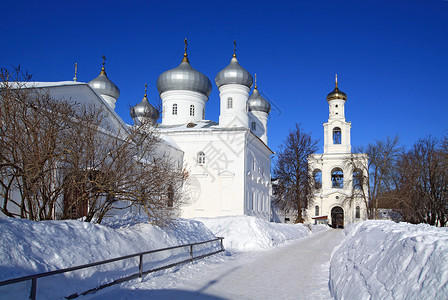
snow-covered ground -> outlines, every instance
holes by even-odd
[[[215,232],[210,231],[201,221],[180,219],[176,221],[171,228],[162,229],[147,223],[142,223],[144,219],[129,214],[121,219],[111,219],[106,226],[71,220],[35,222],[8,218],[0,220],[0,281],[4,280],[108,259],[145,251],[212,239],[216,236],[225,236],[226,245],[235,252],[265,249],[292,239],[308,236],[310,232],[308,228],[302,225],[281,226],[262,221],[254,217],[234,217],[221,219],[227,228],[223,231],[219,221],[213,225],[213,219],[203,219]],[[138,272],[138,263],[136,258],[123,261],[44,278],[38,280],[38,299],[55,299],[82,292],[120,277]],[[153,268],[190,257],[187,248],[145,256],[144,269]],[[0,287],[0,299],[25,299],[29,296],[30,282],[26,282]],[[219,242],[201,250],[210,251],[219,249]],[[151,263],[150,261],[160,261],[160,263]],[[174,272],[170,270],[163,273]]]
[[[254,217],[236,217],[204,218],[193,220],[179,220],[170,228],[160,229],[133,215],[128,215],[124,218],[111,220],[105,226],[76,221],[59,221],[33,222],[24,220],[0,219],[0,281],[21,276],[63,268],[159,248],[211,239],[217,236],[224,236],[226,252],[175,268],[147,275],[141,280],[134,280],[102,290],[80,299],[260,299],[368,299],[448,299],[448,230],[422,225],[399,224],[386,221],[369,221],[350,226],[345,230],[331,230],[324,226],[306,226],[267,223]],[[137,272],[137,259],[124,261],[38,280],[38,299],[60,299],[77,292],[81,292],[126,275]],[[189,257],[188,249],[153,255],[145,261],[145,269]],[[28,299],[30,282],[0,287],[0,299]],[[217,244],[202,250],[213,250],[219,248]],[[162,261],[154,264],[149,259]]]
[[[346,229],[346,237],[332,255],[331,266],[331,287],[333,296],[337,299],[448,299],[448,228],[438,228],[423,224],[415,225],[404,223],[395,223],[391,221],[368,221],[350,226]]]

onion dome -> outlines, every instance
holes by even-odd
[[[138,119],[138,121],[141,122],[145,119],[150,120],[154,123],[156,122],[159,117],[159,112],[154,106],[149,103],[147,96],[147,84],[145,84],[145,93],[143,98],[141,102],[131,108],[130,114],[134,121],[135,123]]]
[[[120,90],[119,89],[107,76],[105,70],[104,63],[105,65],[105,57],[103,54],[103,66],[99,75],[99,76],[92,80],[88,83],[95,91],[102,95],[106,95],[112,97],[116,99],[118,98],[120,94]]]
[[[187,44],[185,39],[185,51],[184,56],[180,65],[173,69],[166,71],[159,76],[157,82],[157,88],[160,94],[166,91],[175,90],[188,90],[198,92],[203,94],[208,97],[211,93],[212,87],[210,80],[203,74],[196,70],[192,68],[187,57],[186,48]]]
[[[248,110],[251,111],[261,111],[266,113],[269,114],[271,107],[270,103],[259,93],[256,83],[255,84],[254,90],[248,100]]]
[[[332,92],[328,94],[326,98],[328,102],[329,101],[338,99],[346,101],[347,99],[347,95],[343,92],[338,89],[337,75],[336,73],[335,84],[335,88]]]
[[[215,78],[216,86],[220,87],[227,84],[237,84],[246,86],[251,89],[253,83],[253,79],[252,75],[239,64],[235,54],[234,53],[229,65],[219,72]]]

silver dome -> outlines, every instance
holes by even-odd
[[[104,67],[99,75],[99,76],[92,80],[88,83],[92,88],[100,94],[107,95],[112,97],[116,99],[120,96],[120,91],[118,87],[108,78],[104,69]]]
[[[259,93],[257,88],[256,86],[251,96],[249,97],[248,102],[248,107],[249,111],[260,111],[265,112],[269,114],[271,107],[270,103]]]
[[[179,66],[173,69],[166,71],[159,76],[157,80],[157,88],[160,94],[166,91],[173,90],[187,90],[199,92],[207,96],[207,97],[211,94],[212,86],[210,80],[203,74],[196,70],[192,68],[186,56],[184,56],[183,60]]]
[[[216,86],[220,87],[227,84],[238,84],[248,86],[246,87],[251,88],[253,83],[253,78],[251,74],[246,70],[242,67],[240,65],[237,60],[235,55],[231,60],[230,64],[225,68],[219,72],[215,78]]]
[[[150,104],[147,98],[147,95],[145,94],[141,102],[131,108],[130,114],[134,121],[137,119],[140,120],[143,118],[148,119],[155,123],[159,117],[159,112],[155,107]]]

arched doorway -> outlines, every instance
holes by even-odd
[[[333,228],[343,228],[344,226],[344,212],[342,208],[338,206],[335,206],[331,211],[331,223]]]

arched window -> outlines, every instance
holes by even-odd
[[[341,144],[341,129],[339,127],[335,127],[333,130],[333,144]]]
[[[360,207],[358,206],[356,206],[355,217],[356,218],[360,218]]]
[[[322,187],[322,171],[320,169],[316,169],[313,176],[314,178],[314,185],[315,189],[321,189]]]
[[[205,120],[205,108],[203,108],[202,113],[202,119]]]
[[[315,207],[315,216],[319,216],[319,207],[317,204]]]
[[[256,130],[256,124],[253,120],[251,123],[251,130],[254,131]]]
[[[198,153],[197,158],[197,162],[200,166],[201,165],[205,164],[205,153],[201,151],[201,152]]]
[[[343,177],[343,173],[342,169],[338,168],[334,168],[336,169],[333,169],[331,174],[332,186],[334,188],[343,188],[343,184],[344,182]]]
[[[355,169],[353,173],[353,187],[356,189],[361,189],[362,187],[363,180],[362,171],[359,169]]]
[[[172,115],[177,115],[177,104],[173,104],[172,109]]]
[[[227,102],[227,109],[233,108],[233,101],[232,97],[228,97]]]
[[[195,114],[195,109],[194,105],[190,105],[190,116],[194,116]]]

